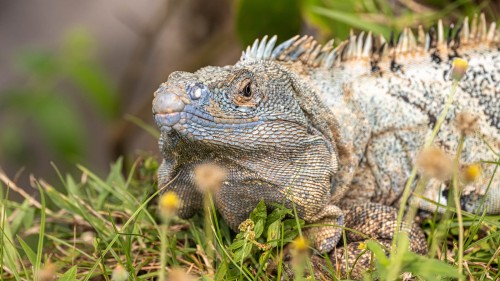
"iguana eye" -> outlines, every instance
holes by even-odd
[[[249,81],[245,86],[243,90],[243,96],[247,98],[251,98],[252,94],[251,84]]]
[[[245,79],[239,83],[239,86],[234,96],[233,95],[233,100],[237,106],[242,107],[253,107],[255,106],[257,101],[255,99],[255,89],[253,85],[252,84],[252,80],[250,79]]]
[[[243,101],[249,101],[252,99],[253,95],[252,85],[251,80],[250,81],[249,79],[242,82],[240,87],[239,94],[241,97],[240,99]]]

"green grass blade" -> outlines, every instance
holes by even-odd
[[[76,280],[77,268],[76,264],[75,266],[72,267],[62,275],[59,279],[59,281],[72,281]]]
[[[56,237],[49,234],[44,235],[49,239],[56,242],[61,244],[69,248],[72,248],[80,254],[83,255],[90,260],[95,260],[95,258],[90,255],[82,250],[75,247],[71,244],[66,241]]]
[[[130,194],[124,194],[126,193],[117,192],[117,191],[116,187],[111,186],[106,182],[101,179],[96,175],[93,173],[88,169],[81,165],[77,165],[77,166],[81,171],[85,173],[96,183],[96,187],[100,188],[103,191],[110,192],[108,193],[112,194],[124,203],[126,202],[129,204],[134,202],[134,199],[127,196],[125,196]]]
[[[387,28],[377,24],[362,19],[354,14],[349,13],[345,12],[341,12],[330,9],[326,9],[321,7],[315,7],[311,10],[316,13],[332,19],[346,24],[354,28],[358,28],[364,30],[368,28],[375,33],[387,35]]]
[[[38,280],[38,274],[40,270],[41,266],[43,250],[43,246],[45,230],[46,218],[46,205],[44,192],[42,188],[39,184],[38,185],[37,183],[40,194],[41,210],[40,208],[41,216],[40,223],[39,238],[38,242],[36,258],[34,266],[35,270],[35,280]]]
[[[37,255],[25,241],[19,236],[17,236],[17,240],[18,240],[25,253],[29,260],[32,265],[33,265],[36,263]]]

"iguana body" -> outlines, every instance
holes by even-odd
[[[322,47],[309,37],[293,38],[275,47],[276,38],[259,40],[244,52],[241,59],[233,66],[203,68],[194,73],[174,72],[157,91],[153,103],[153,113],[162,133],[159,142],[164,161],[159,171],[159,184],[177,192],[183,201],[180,217],[189,217],[202,208],[202,193],[195,187],[193,169],[201,164],[212,163],[227,171],[227,178],[215,195],[216,206],[231,227],[235,230],[261,199],[270,207],[274,202],[297,208],[299,215],[309,223],[344,225],[348,221],[362,231],[381,230],[385,233],[393,233],[396,217],[381,222],[366,220],[367,215],[377,216],[393,212],[382,205],[396,205],[412,169],[416,155],[422,148],[442,110],[452,84],[449,76],[451,58],[458,56],[468,60],[470,67],[459,89],[452,107],[435,142],[452,156],[456,153],[460,135],[453,124],[456,114],[462,111],[470,112],[479,118],[479,131],[466,139],[460,162],[464,164],[498,160],[500,128],[500,33],[493,24],[488,27],[482,16],[478,25],[475,18],[470,26],[467,21],[445,41],[441,23],[436,32],[425,33],[420,29],[416,37],[406,29],[395,44],[370,36],[353,36],[333,50],[331,42]],[[461,200],[466,211],[477,211],[480,199],[493,177],[484,206],[491,213],[500,213],[500,176],[493,176],[495,165],[482,163],[484,177],[470,184],[475,188]],[[308,233],[321,251],[332,251],[340,237],[340,230],[334,227],[323,227]],[[446,204],[440,190],[445,182],[431,179],[427,185],[425,194]],[[425,253],[425,239],[414,225],[412,248]],[[364,216],[351,218],[345,212],[361,213],[358,206],[366,206]]]

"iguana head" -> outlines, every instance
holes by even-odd
[[[332,178],[337,166],[337,155],[335,143],[327,122],[317,120],[324,107],[316,96],[290,69],[274,61],[242,62],[232,66],[203,68],[194,73],[174,72],[156,92],[153,104],[154,118],[162,133],[159,142],[164,161],[159,172],[159,181],[161,186],[177,176],[168,188],[177,190],[184,197],[189,197],[180,216],[189,217],[199,206],[200,195],[193,183],[193,169],[201,163],[213,163],[227,170],[228,177],[219,193],[218,207],[226,207],[224,201],[234,205],[239,199],[249,203],[244,208],[246,213],[255,206],[250,203],[262,200],[288,203],[286,199],[293,193],[300,193],[316,204],[328,200]],[[233,227],[237,225],[239,219],[229,220]],[[299,207],[307,202],[296,202]]]
[[[154,119],[165,137],[192,143],[197,148],[201,148],[229,153],[230,151],[248,153],[265,150],[270,151],[276,151],[292,148],[299,141],[300,134],[308,134],[308,124],[307,119],[294,98],[292,83],[284,72],[271,63],[265,65],[255,63],[248,65],[240,65],[225,67],[205,67],[194,73],[176,72],[172,73],[166,82],[156,91],[153,106]],[[287,147],[287,140],[292,143],[292,147]]]

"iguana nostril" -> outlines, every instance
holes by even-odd
[[[200,88],[196,88],[195,90],[191,92],[191,98],[195,100],[199,99],[202,95],[202,90]]]
[[[188,93],[191,100],[197,100],[207,95],[208,91],[208,90],[207,86],[206,86],[201,83],[194,83],[192,84],[187,84],[186,87],[186,92]]]
[[[181,112],[184,110],[185,104],[180,97],[173,93],[167,91],[157,94],[153,101],[153,114],[166,114],[170,113]]]

